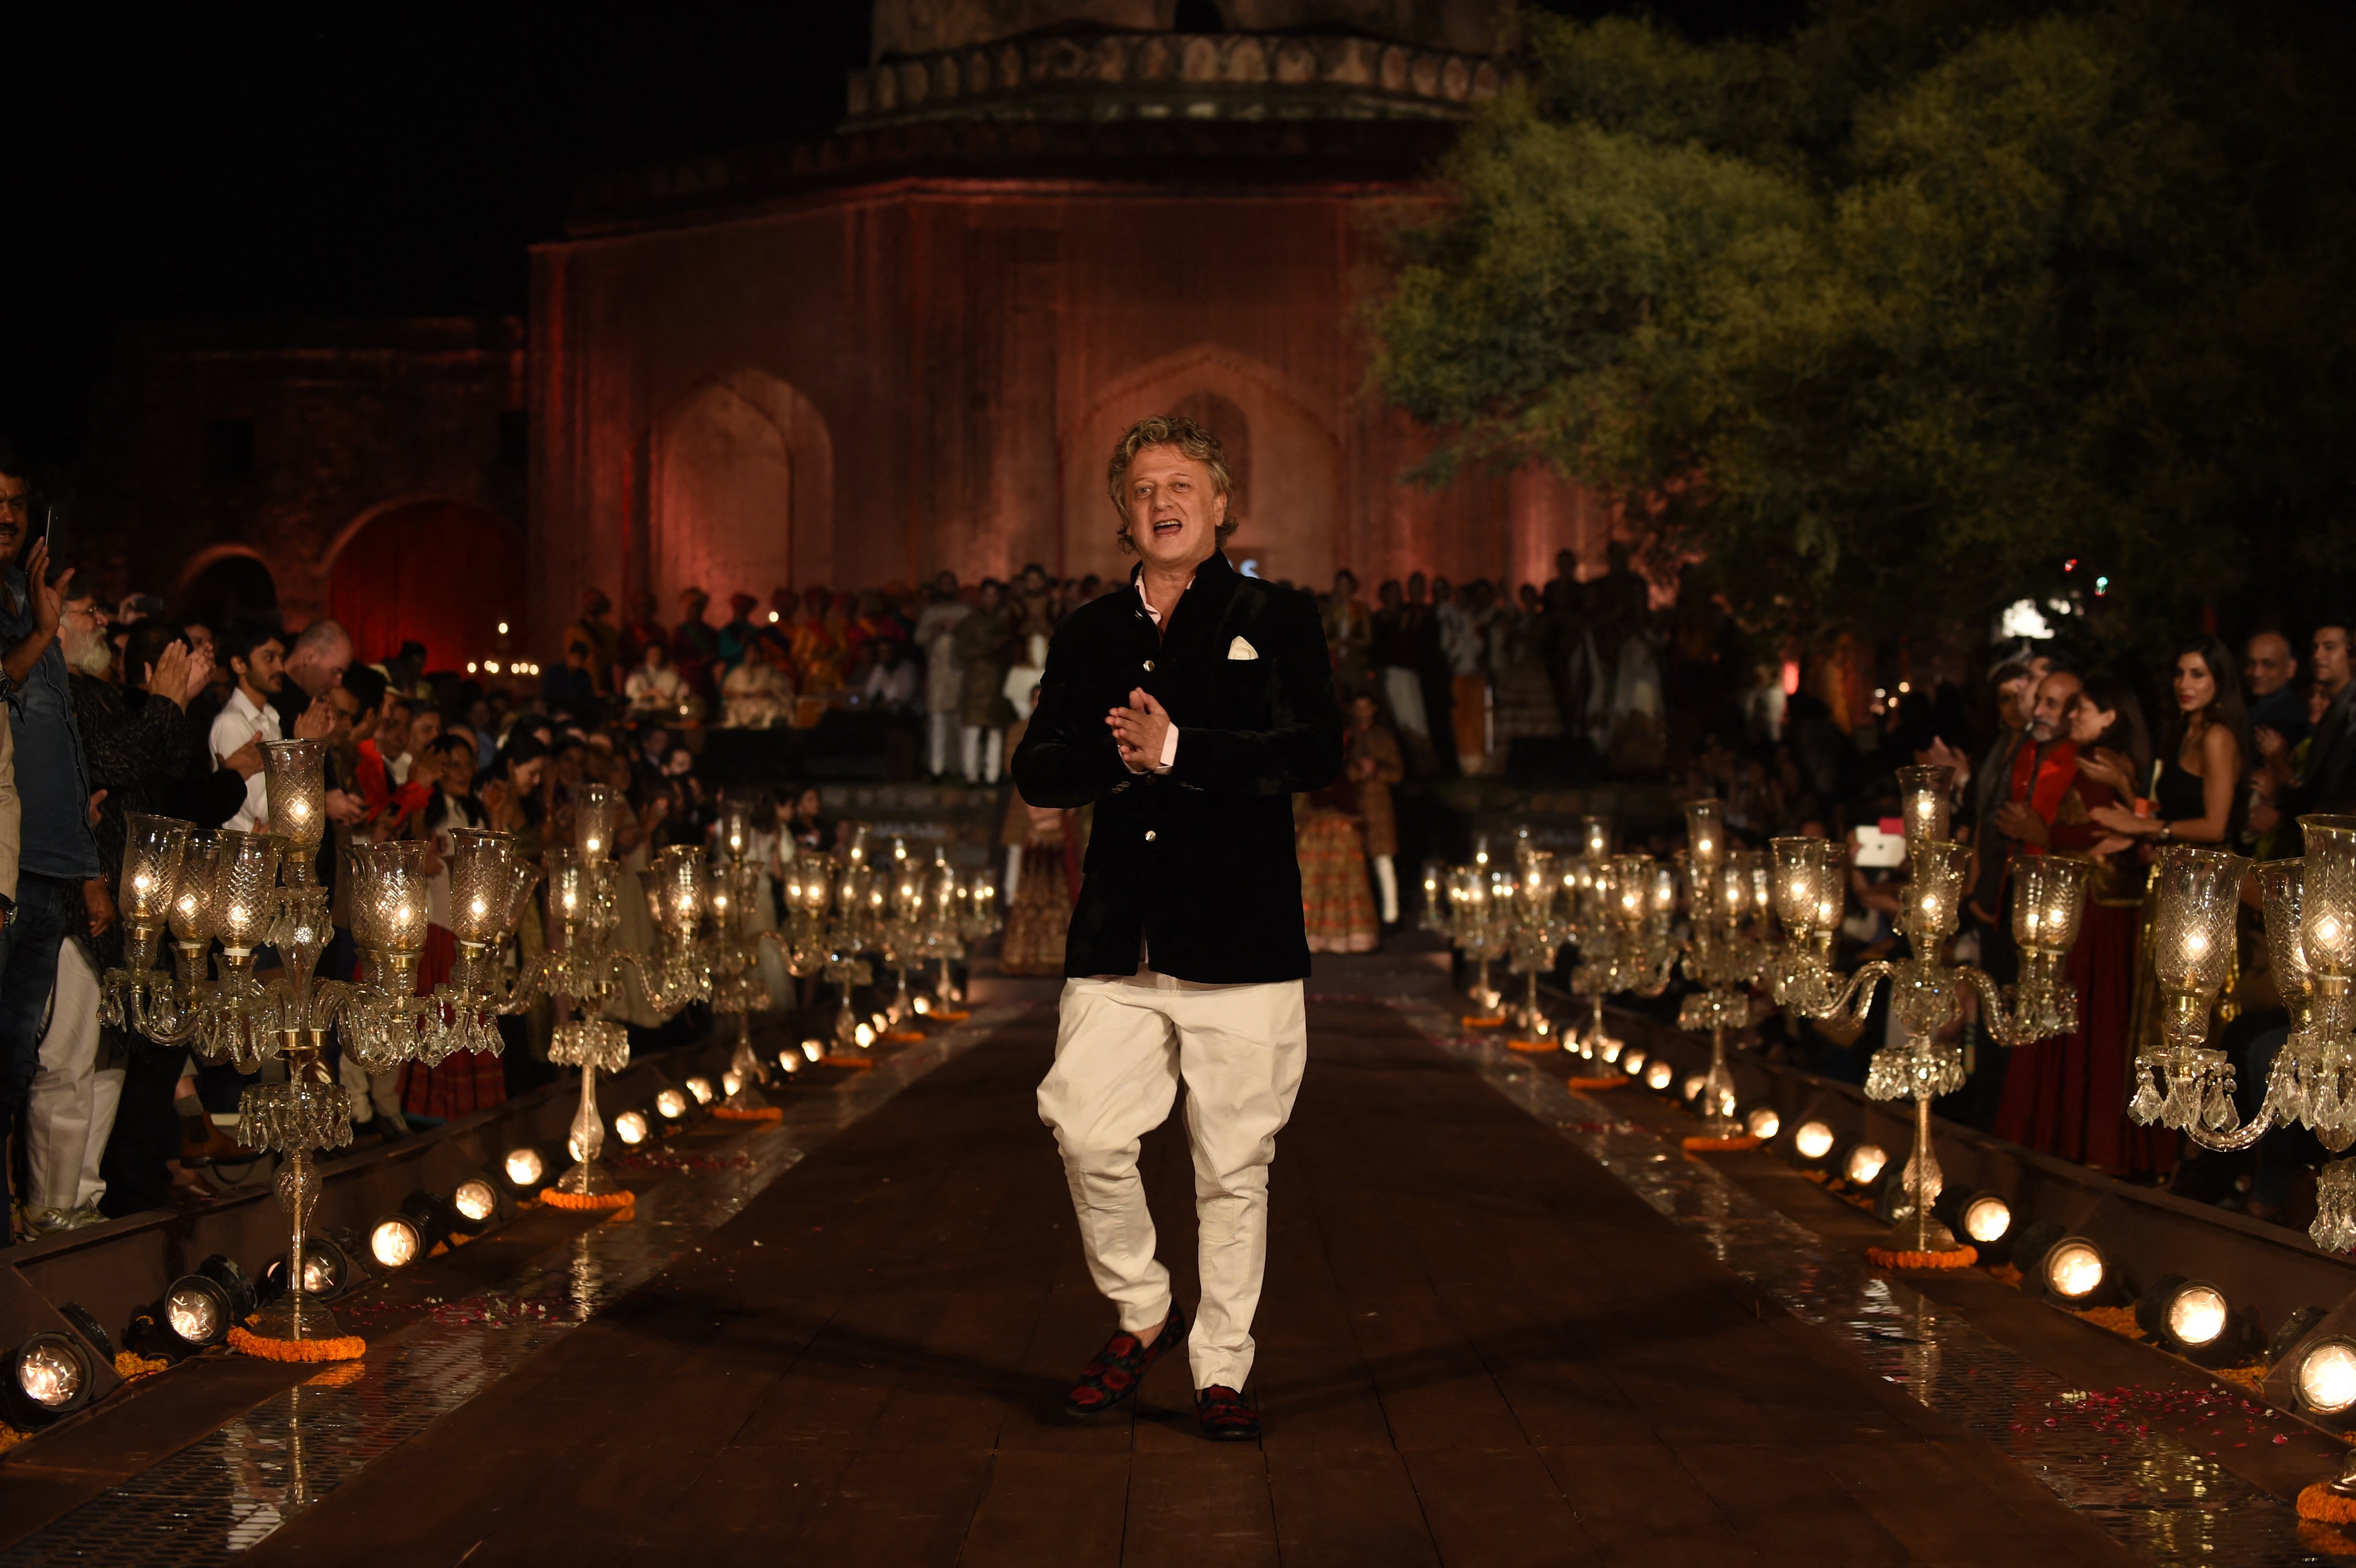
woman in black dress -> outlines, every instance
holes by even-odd
[[[2158,846],[2176,841],[2219,845],[2232,837],[2247,759],[2246,716],[2233,659],[2222,641],[2205,636],[2180,646],[2173,665],[2175,711],[2158,752],[2150,791],[2150,815],[2139,816],[2123,805],[2092,808],[2090,816],[2111,832]]]

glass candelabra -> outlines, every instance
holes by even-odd
[[[1932,1136],[1932,1101],[1962,1086],[1965,1075],[1960,1047],[1936,1039],[1959,1015],[1963,987],[1976,989],[1986,1032],[2001,1046],[2015,1047],[2076,1027],[2076,998],[2058,974],[2083,917],[2087,863],[2055,856],[2025,856],[2014,861],[2013,931],[2023,953],[2022,981],[2004,991],[1979,967],[1947,964],[1941,954],[1957,926],[1972,856],[1968,848],[1946,840],[1952,770],[1940,766],[1899,769],[1909,869],[1900,921],[1910,956],[1868,963],[1845,980],[1832,973],[1826,955],[1839,904],[1829,896],[1829,862],[1810,864],[1810,855],[1778,840],[1775,901],[1799,918],[1783,964],[1774,966],[1777,997],[1814,1019],[1861,1022],[1877,987],[1887,981],[1902,1039],[1875,1051],[1865,1088],[1869,1098],[1914,1100],[1916,1137],[1902,1175],[1904,1197],[1891,1238],[1894,1247],[1919,1252],[1953,1251],[1957,1243],[1931,1211],[1944,1186]]]

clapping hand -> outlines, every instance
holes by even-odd
[[[1107,719],[1123,763],[1131,772],[1164,772],[1161,760],[1171,726],[1170,716],[1155,698],[1141,688],[1130,690],[1127,706],[1109,709]]]

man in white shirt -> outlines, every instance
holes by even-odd
[[[237,682],[210,731],[209,745],[216,765],[250,742],[272,743],[283,738],[277,713],[268,699],[284,679],[284,646],[276,632],[261,625],[233,627],[220,638],[217,646]],[[264,773],[258,770],[246,779],[246,804],[223,825],[228,828],[250,832],[265,831],[268,821],[267,792]]]

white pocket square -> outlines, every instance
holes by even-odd
[[[1226,656],[1230,660],[1256,660],[1259,656],[1256,649],[1243,637],[1239,635],[1232,639]]]

